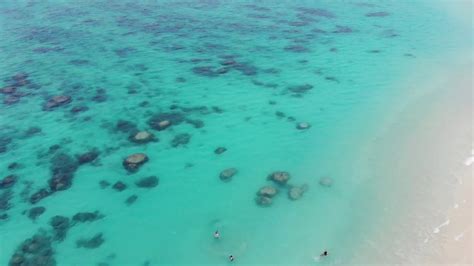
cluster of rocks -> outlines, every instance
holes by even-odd
[[[59,149],[54,148],[53,152],[54,154],[51,160],[51,177],[48,181],[48,187],[40,189],[31,195],[29,199],[30,203],[34,204],[38,202],[44,198],[56,192],[65,190],[69,189],[72,185],[73,178],[75,173],[80,166],[88,163],[92,163],[98,160],[100,153],[97,149],[93,149],[85,153],[76,155],[76,158],[62,152],[55,153]]]
[[[273,202],[273,198],[279,193],[280,189],[287,189],[287,195],[290,200],[299,200],[308,189],[308,185],[296,186],[288,184],[289,179],[290,180],[291,176],[289,172],[283,171],[276,171],[268,175],[267,180],[268,180],[274,183],[274,185],[266,185],[262,187],[257,191],[255,201],[259,206],[266,207],[270,206]]]
[[[30,95],[30,93],[21,91],[21,88],[26,87],[34,89],[38,87],[38,85],[34,84],[28,79],[29,75],[26,73],[20,72],[5,80],[8,84],[0,89],[0,94],[4,95],[3,103],[6,105],[11,105],[19,102],[23,96],[24,97]]]
[[[204,66],[196,66],[191,69],[193,73],[200,76],[211,77],[217,77],[221,75],[225,74],[232,70],[240,71],[244,75],[249,76],[253,76],[257,74],[258,68],[253,65],[249,63],[245,62],[240,62],[234,61],[236,60],[232,58],[228,58],[221,61],[219,67],[209,66],[210,65]]]
[[[40,231],[40,232],[22,242],[11,257],[9,262],[9,266],[19,266],[34,265],[51,266],[55,266],[56,262],[54,258],[54,251],[52,245],[52,239],[44,232]]]

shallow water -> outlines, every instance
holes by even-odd
[[[49,220],[56,215],[71,217],[77,213],[99,211],[104,218],[71,226],[63,241],[51,241],[57,265],[85,265],[226,264],[228,255],[233,254],[242,264],[313,264],[313,257],[328,248],[333,255],[324,262],[340,262],[348,259],[357,239],[376,213],[371,209],[353,209],[359,197],[370,197],[370,190],[364,187],[363,169],[357,169],[357,154],[394,97],[408,97],[409,93],[393,86],[411,63],[454,49],[459,39],[446,37],[456,31],[442,12],[422,2],[306,2],[194,1],[176,1],[140,3],[122,1],[38,2],[0,3],[0,19],[2,87],[13,85],[17,91],[0,95],[5,102],[0,108],[0,145],[1,177],[14,174],[18,180],[13,186],[0,190],[1,221],[0,265],[6,265],[24,240],[41,231],[48,237],[54,234]],[[266,176],[277,170],[290,172],[290,185],[307,185],[308,189],[300,199],[293,201],[287,198],[288,187],[276,186],[281,191],[267,208],[255,203],[257,189],[273,183]],[[48,191],[53,165],[71,170],[72,182],[68,189],[55,192],[32,205],[30,196],[43,187]],[[128,173],[121,164],[124,158],[135,152],[147,153],[149,160],[136,173]],[[149,118],[162,113],[173,113],[179,118],[172,126],[160,132],[150,127]],[[151,131],[160,140],[144,144],[131,143],[129,136],[135,129]],[[91,237],[101,232],[105,241],[97,248],[77,248],[77,240]],[[93,150],[100,152],[98,158],[76,168],[75,156]],[[159,177],[159,185],[153,188],[138,188],[134,182],[151,175]],[[54,95],[69,95],[72,101],[53,108],[44,107]],[[228,183],[219,180],[219,172],[233,166],[239,171]],[[44,206],[47,210],[34,221],[24,213],[34,206]],[[119,192],[110,187],[101,188],[100,181],[125,183],[128,188]],[[190,134],[189,142],[173,146],[173,139],[181,134]],[[319,179],[331,177],[332,187],[320,186]],[[310,129],[297,130],[298,122],[310,122]],[[73,164],[58,160],[58,154],[67,154]],[[220,229],[222,239],[214,240],[211,233]],[[132,194],[138,197],[132,205],[124,203]],[[228,150],[215,155],[214,150],[222,146]],[[20,165],[14,169],[7,169],[14,162]]]

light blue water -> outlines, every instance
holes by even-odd
[[[0,178],[14,174],[17,183],[0,189],[0,265],[8,265],[15,252],[31,265],[50,265],[38,262],[46,257],[58,265],[126,265],[228,264],[227,256],[234,254],[237,264],[314,264],[313,258],[326,248],[332,255],[320,263],[347,262],[360,234],[376,212],[352,208],[359,197],[371,197],[358,173],[364,172],[353,165],[362,144],[383,115],[382,109],[395,97],[405,97],[407,92],[392,86],[416,60],[429,58],[456,48],[459,34],[444,13],[423,2],[298,1],[255,1],[145,1],[93,1],[7,2],[0,3],[1,87],[14,86],[17,91],[0,95],[4,103],[0,108]],[[71,225],[63,241],[47,240],[53,252],[41,255],[21,251],[25,240],[40,233],[49,238],[55,234],[49,221],[58,215],[70,218],[77,213],[95,211],[104,215],[103,219]],[[276,170],[289,171],[291,185],[307,185],[309,189],[298,201],[288,200],[286,187],[278,187],[280,191],[269,208],[258,206],[254,200],[259,187],[273,184],[265,178]],[[52,165],[66,166],[57,159],[59,154],[69,155],[71,184],[68,189],[55,192],[32,205],[31,196],[41,188],[51,191],[48,181],[52,176]],[[130,132],[119,131],[118,120],[128,120],[136,129],[151,131],[160,141],[137,145],[129,141]],[[158,113],[175,113],[187,120],[161,131],[153,130],[147,121]],[[125,157],[136,152],[146,153],[150,160],[135,173],[128,173],[121,164]],[[77,168],[75,156],[91,150],[99,151],[98,159]],[[72,102],[44,111],[45,103],[55,95],[69,95]],[[75,243],[80,239],[89,239],[101,232],[104,242],[93,248],[81,248]],[[150,175],[159,176],[159,185],[150,189],[138,188],[134,182]],[[230,166],[239,171],[229,183],[219,180],[219,173]],[[126,183],[128,188],[120,192],[100,186],[101,181]],[[187,144],[172,147],[172,140],[183,132],[192,136]],[[45,207],[45,212],[33,221],[26,212],[36,206]],[[318,183],[321,177],[331,177],[334,185],[325,188]],[[312,127],[303,131],[295,128],[298,122],[308,122]],[[220,145],[228,150],[218,156],[213,152]],[[124,201],[134,194],[138,199],[128,206]],[[222,239],[216,240],[211,236],[218,228]],[[312,89],[294,92],[295,85]],[[27,73],[26,77],[11,78],[18,73]],[[41,128],[40,132],[32,134],[32,127]],[[227,68],[221,62],[233,59]]]

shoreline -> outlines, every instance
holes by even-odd
[[[472,168],[474,164],[471,152],[472,148],[472,59],[450,60],[450,69],[431,70],[429,82],[416,80],[404,81],[404,87],[414,89],[422,85],[426,92],[413,96],[413,101],[397,107],[398,112],[392,112],[393,116],[386,119],[388,124],[366,150],[373,171],[367,174],[373,178],[371,186],[375,189],[386,187],[383,191],[379,191],[376,201],[386,201],[386,205],[379,209],[380,217],[375,218],[373,228],[367,229],[369,233],[363,238],[364,243],[352,262],[359,264],[375,263],[380,264],[427,264],[472,265],[472,208]],[[385,180],[375,180],[383,175]],[[367,202],[361,205],[371,204]]]

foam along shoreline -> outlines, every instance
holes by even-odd
[[[473,189],[472,174],[474,164],[473,147],[472,86],[472,59],[468,57],[461,60],[451,61],[449,70],[444,66],[439,70],[430,69],[430,80],[405,83],[407,87],[424,87],[425,94],[416,96],[413,102],[409,103],[391,118],[390,126],[386,127],[368,151],[374,162],[372,176],[387,177],[384,181],[375,182],[374,186],[388,187],[379,194],[381,200],[388,201],[381,212],[381,217],[374,222],[374,230],[365,236],[363,251],[354,257],[354,263],[401,264],[427,264],[472,265],[472,241],[473,237],[472,222],[472,193]]]

